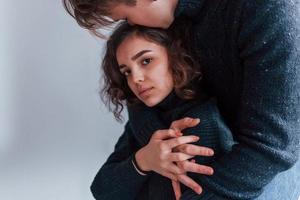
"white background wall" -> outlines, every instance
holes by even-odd
[[[0,200],[15,200],[19,199],[30,200],[93,200],[89,187],[96,173],[112,150],[117,139],[122,132],[124,126],[116,122],[100,100],[98,93],[100,86],[100,66],[103,45],[103,41],[94,38],[86,31],[78,26],[75,22],[65,11],[60,0],[41,0],[12,1],[0,0]]]

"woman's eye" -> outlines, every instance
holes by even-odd
[[[152,60],[152,58],[145,58],[147,59],[142,60],[142,64],[145,65],[149,64]]]

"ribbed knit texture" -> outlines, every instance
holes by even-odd
[[[131,161],[134,154],[138,149],[148,144],[152,134],[154,131],[147,135],[134,135],[131,129],[130,121],[126,124],[124,134],[119,138],[114,151],[109,157],[97,174],[91,186],[91,190],[96,200],[135,200],[171,200],[176,198],[170,180],[154,172],[152,172],[145,176],[140,175],[134,168]],[[215,152],[216,156],[210,157],[204,157],[196,156],[195,158],[198,163],[206,164],[213,161],[215,157],[229,151],[233,143],[229,130],[223,122],[214,102],[209,100],[203,101],[188,101],[180,99],[172,92],[167,98],[154,108],[147,108],[149,115],[143,116],[143,121],[151,121],[155,125],[146,127],[148,131],[155,126],[168,127],[173,120],[188,116],[191,117],[202,118],[201,125],[185,130],[183,135],[197,135],[201,138],[196,144],[213,148]],[[184,192],[186,188],[182,187]],[[227,139],[223,140],[225,136]]]
[[[218,106],[229,127],[238,143],[234,145],[231,152],[217,159],[211,164],[215,171],[214,176],[207,176],[195,175],[194,177],[204,188],[204,192],[200,196],[187,189],[181,199],[217,200],[222,199],[254,199],[262,192],[262,188],[272,180],[277,174],[290,168],[299,159],[300,111],[300,78],[299,31],[300,25],[297,10],[300,2],[292,0],[180,0],[175,14],[177,18],[185,17],[193,23],[190,35],[196,60],[201,64],[204,77],[204,85],[207,92],[217,98]],[[147,138],[154,130],[159,129],[158,117],[155,121],[155,116],[148,113],[145,119],[143,112],[132,112],[135,108],[129,108],[129,114],[133,135]],[[206,127],[204,121],[207,116],[202,116],[200,126]]]

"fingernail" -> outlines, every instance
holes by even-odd
[[[200,195],[202,193],[202,189],[198,189],[198,194]]]
[[[211,157],[212,156],[214,155],[214,151],[213,150],[209,150],[208,153]]]
[[[197,118],[193,120],[198,123],[201,121],[199,120],[201,119]]]
[[[198,188],[195,188],[195,190],[197,194],[201,194],[202,193],[202,189],[200,187],[196,187]]]
[[[214,171],[212,168],[207,170],[207,174],[211,175],[215,172]]]
[[[177,131],[176,134],[178,136],[182,136],[183,134],[182,133]]]

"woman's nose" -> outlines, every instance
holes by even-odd
[[[135,71],[133,74],[133,80],[135,83],[139,83],[143,81],[144,81],[144,77],[143,73],[139,71]]]

